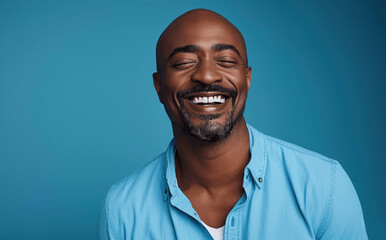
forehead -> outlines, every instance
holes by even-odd
[[[229,44],[235,46],[243,57],[246,57],[244,40],[240,32],[231,24],[227,20],[212,18],[202,18],[198,19],[184,19],[180,21],[173,22],[165,31],[161,36],[157,48],[157,56],[158,60],[165,60],[175,48],[187,45],[197,45],[201,48],[205,49],[209,49],[216,44]]]

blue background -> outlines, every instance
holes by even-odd
[[[95,2],[63,1],[1,1],[0,8],[0,239],[95,239],[100,206],[109,186],[128,175],[151,160],[165,149],[172,136],[170,123],[152,85],[152,74],[155,70],[155,44],[163,29],[177,16],[190,9],[200,7],[212,9],[222,14],[235,24],[245,36],[253,78],[245,115],[248,122],[264,133],[289,141],[339,160],[353,181],[362,204],[369,237],[374,240],[384,238],[386,193],[384,188],[386,115],[386,8],[383,1],[286,1],[145,1],[138,2],[118,1]]]

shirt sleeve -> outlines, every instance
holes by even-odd
[[[333,173],[331,192],[331,198],[329,216],[326,224],[321,231],[321,240],[340,239],[338,240],[353,239],[361,240],[364,239],[368,239],[365,227],[365,225],[361,205],[359,199],[352,183],[347,174],[339,163],[337,163],[335,174]]]
[[[109,221],[108,212],[107,213],[108,208],[106,207],[107,201],[104,201],[101,211],[100,215],[98,231],[98,239],[101,240],[117,240],[112,233],[112,229],[111,229]]]

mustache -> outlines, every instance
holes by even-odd
[[[230,96],[233,100],[237,97],[237,91],[233,89],[226,88],[220,85],[204,85],[200,84],[202,85],[197,85],[189,89],[177,91],[177,98],[183,98],[187,95],[192,93],[203,92],[216,92],[225,93],[225,94]]]

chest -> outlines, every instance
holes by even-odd
[[[187,192],[185,194],[188,198],[192,206],[195,210],[202,221],[209,226],[214,228],[218,228],[224,226],[226,221],[226,218],[241,197],[243,192],[228,191],[223,194],[211,195],[207,193],[201,194],[198,193],[194,194]]]
[[[296,205],[285,201],[268,201],[268,198],[263,195],[253,195],[247,197],[243,195],[225,216],[224,239],[314,239],[314,234],[310,224],[300,211]],[[211,239],[211,236],[202,223],[204,216],[199,216],[199,212],[194,209],[188,198],[179,196],[182,198],[175,197],[166,202],[156,211],[144,211],[133,214],[136,216],[134,222],[123,223],[125,231],[121,231],[122,239]],[[205,211],[205,207],[201,210]]]

